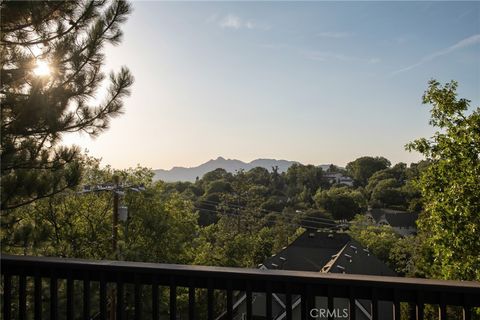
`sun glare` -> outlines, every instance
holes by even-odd
[[[36,65],[36,66],[33,71],[34,71],[34,74],[38,76],[46,76],[50,75],[51,71],[51,69],[47,61],[37,60]]]

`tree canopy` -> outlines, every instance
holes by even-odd
[[[366,208],[366,201],[363,195],[360,191],[352,189],[348,187],[333,187],[328,190],[318,190],[314,197],[317,207],[323,209],[332,214],[333,218],[338,220],[343,219],[351,220],[356,214],[361,214]]]
[[[439,130],[430,138],[421,138],[407,145],[407,149],[418,151],[426,157],[430,164],[422,173],[418,182],[424,200],[424,212],[421,216],[419,225],[421,234],[425,236],[427,244],[432,248],[434,257],[433,261],[432,276],[449,279],[480,280],[480,133],[480,108],[469,109],[470,100],[457,97],[457,82],[453,81],[442,86],[437,80],[430,80],[428,89],[423,96],[423,103],[432,105],[430,124]]]
[[[383,157],[378,157],[364,156],[357,159],[353,161],[348,163],[346,167],[347,173],[354,179],[356,184],[360,186],[364,186],[368,183],[368,179],[376,172],[387,168],[391,165],[390,161]]]
[[[78,147],[61,146],[62,135],[71,132],[84,132],[90,135],[97,135],[108,128],[110,119],[122,113],[123,98],[129,94],[133,79],[128,69],[124,67],[117,73],[111,73],[108,82],[104,81],[105,76],[102,70],[105,57],[103,53],[106,44],[118,44],[123,36],[120,27],[131,11],[130,5],[123,1],[1,1],[1,76],[0,93],[2,98],[1,117],[1,186],[2,209],[10,209],[27,204],[37,199],[47,197],[78,184],[81,176],[82,156]],[[103,102],[96,99],[99,89],[105,87],[108,91]]]

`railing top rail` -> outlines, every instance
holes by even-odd
[[[415,289],[420,287],[424,289],[429,288],[434,290],[461,291],[469,291],[480,294],[480,282],[472,281],[459,281],[380,276],[311,272],[279,270],[267,270],[243,268],[219,267],[190,265],[168,264],[121,261],[99,260],[92,260],[52,257],[21,256],[1,254],[1,273],[10,268],[39,268],[60,269],[82,271],[103,271],[146,274],[167,274],[175,276],[236,279],[255,280],[268,279],[269,281],[318,282],[330,284],[382,287],[391,286]]]

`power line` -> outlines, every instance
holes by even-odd
[[[214,213],[222,215],[237,217],[237,218],[240,217],[239,215],[234,213],[228,212],[221,212],[216,210],[206,209],[195,207],[197,209],[207,211],[207,213]],[[303,224],[290,222],[284,222],[285,224],[298,227],[302,227],[307,229],[322,230],[322,228],[309,226]],[[280,223],[278,222],[272,221],[268,221],[274,223]],[[331,226],[330,227],[324,227],[327,228],[332,228]],[[336,226],[337,225],[332,225],[332,226]]]
[[[265,213],[277,213],[283,215],[295,215],[294,213],[284,212],[272,210],[260,209],[259,210]],[[322,220],[330,222],[334,220],[331,219],[318,217],[308,217],[309,219],[318,220]],[[198,200],[196,201],[214,204],[218,205],[224,203],[208,200]],[[248,209],[247,207],[233,204],[227,204],[228,206],[235,207],[242,209]]]
[[[326,228],[327,229],[331,229],[331,228],[340,226],[343,224],[337,224],[322,222],[316,222],[316,223],[325,225],[323,228],[319,227],[314,227],[299,223],[295,223],[291,221],[289,222],[282,222],[289,225],[301,227],[309,229],[321,230]],[[207,209],[198,207],[194,205],[194,208],[199,210],[206,211],[211,214],[214,213],[222,215],[234,216],[235,217],[239,217],[241,216],[237,213],[228,212],[224,212],[217,210]],[[368,228],[371,225],[358,225],[359,228],[364,229]],[[273,221],[269,220],[268,222],[275,223],[282,223],[279,221]],[[255,213],[251,211],[247,211],[245,212],[253,213]],[[350,221],[346,223],[350,224]]]
[[[314,220],[318,220],[318,222],[320,222],[326,221],[328,223],[332,223],[334,220],[326,218],[316,217],[305,217],[300,219],[312,222],[317,222],[317,221]],[[265,213],[275,213],[279,214],[283,216],[289,216],[297,218],[298,217],[296,214],[288,212],[283,212],[271,210],[261,209],[259,210]],[[243,206],[232,204],[227,204],[227,206],[234,207],[245,210],[253,210]],[[223,203],[207,200],[197,200],[200,202],[208,203],[218,205],[223,204]]]
[[[329,221],[331,222],[318,221],[310,220],[307,218],[300,218],[296,216],[292,215],[284,215],[285,217],[289,219],[293,219],[298,218],[301,222],[317,224],[324,225],[336,226],[339,224],[337,224],[331,220]],[[200,207],[196,207],[197,209],[202,210],[210,210],[208,209],[202,208]],[[245,210],[242,210],[245,212],[254,213],[256,212]],[[220,212],[220,210],[215,210],[218,212]]]
[[[338,226],[338,224],[333,222],[330,219],[330,222],[316,221],[310,221],[306,219],[300,219],[300,223],[305,222],[309,223],[308,222],[320,225],[334,226]],[[216,213],[223,214],[224,212],[218,209],[215,210],[202,208],[197,206],[194,207],[199,210],[200,210],[216,212]],[[245,210],[244,211],[244,212],[253,213],[255,213],[256,212]],[[289,218],[287,215],[287,218],[293,219],[297,217],[290,216]],[[235,214],[237,216],[239,216],[239,214],[232,213]]]

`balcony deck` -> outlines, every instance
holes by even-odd
[[[42,300],[42,284],[48,280],[49,294],[48,304],[49,319],[76,319],[80,313],[83,319],[92,319],[92,285],[98,286],[98,295],[99,311],[95,318],[106,319],[112,315],[108,301],[111,291],[116,297],[115,301],[116,318],[121,319],[125,309],[124,303],[127,284],[133,286],[134,312],[134,319],[159,319],[159,287],[167,287],[169,291],[168,312],[169,319],[177,319],[177,302],[179,289],[188,292],[188,309],[186,313],[189,319],[199,318],[195,308],[200,302],[196,300],[196,291],[204,289],[206,293],[206,319],[214,319],[215,292],[219,290],[225,293],[225,309],[227,319],[234,319],[234,293],[246,292],[246,319],[252,319],[252,293],[264,293],[266,298],[266,319],[273,319],[272,310],[272,293],[285,294],[286,308],[286,319],[292,319],[292,295],[302,296],[300,307],[302,319],[310,319],[309,310],[314,307],[314,297],[319,296],[327,297],[329,308],[333,308],[336,299],[340,298],[347,299],[353,307],[357,299],[371,300],[372,320],[383,318],[378,313],[378,301],[392,302],[392,319],[400,319],[400,303],[408,303],[414,306],[409,318],[424,319],[424,304],[438,305],[440,319],[446,319],[447,305],[460,306],[463,310],[463,319],[472,319],[472,307],[480,307],[480,283],[467,281],[449,281],[407,278],[270,270],[147,263],[115,261],[100,261],[43,257],[15,256],[2,254],[1,259],[1,266],[3,294],[3,319],[25,319],[30,309],[36,319],[40,319],[46,308]],[[149,292],[149,307],[148,314],[143,311],[145,291]],[[74,296],[80,289],[82,302],[79,306],[74,303]],[[59,299],[59,282],[64,283],[62,294],[66,299]],[[355,319],[355,312],[350,312],[350,319]],[[60,317],[59,310],[66,311]],[[12,304],[17,308],[12,311]]]

